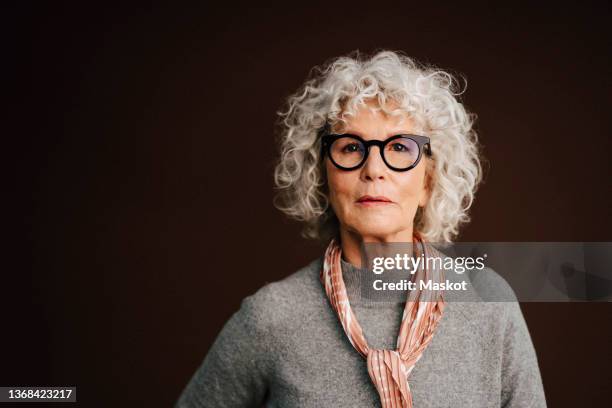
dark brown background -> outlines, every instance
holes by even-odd
[[[76,385],[81,406],[168,406],[174,402],[229,316],[238,308],[240,300],[264,284],[285,277],[321,254],[322,247],[299,238],[299,226],[286,220],[272,207],[275,116],[285,97],[302,83],[312,66],[353,50],[396,49],[466,76],[469,86],[463,102],[480,116],[477,126],[490,166],[472,211],[473,221],[462,234],[462,241],[612,241],[611,207],[609,9],[605,2],[569,7],[557,4],[535,9],[528,6],[450,5],[368,3],[361,7],[351,4],[220,9],[216,7],[101,7],[58,4],[4,9],[3,18],[5,89],[8,101],[2,147],[8,180],[4,185],[6,238],[2,286],[2,341],[0,385]],[[603,405],[610,376],[610,304],[522,304],[537,352],[550,407]],[[240,143],[230,160],[218,150],[227,142]]]

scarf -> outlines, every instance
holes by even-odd
[[[379,394],[383,408],[412,408],[412,395],[407,379],[413,369],[433,337],[434,331],[443,313],[445,305],[442,291],[427,291],[426,295],[417,289],[409,292],[403,313],[395,350],[379,349],[371,349],[351,308],[342,276],[341,263],[341,248],[335,239],[332,239],[326,250],[320,277],[331,305],[336,313],[351,344],[366,359],[368,372]],[[422,262],[422,267],[415,274],[414,282],[425,281],[442,282],[444,278],[441,270],[428,270]],[[424,243],[415,232],[415,257],[417,242],[421,243],[424,258],[440,255],[433,247]]]

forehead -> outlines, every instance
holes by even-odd
[[[414,128],[414,122],[410,115],[406,112],[401,110],[397,112],[389,113],[393,110],[397,109],[398,105],[394,102],[388,102],[385,106],[385,110],[381,109],[378,103],[370,101],[363,105],[358,106],[351,114],[347,113],[343,115],[344,121],[337,122],[333,127],[334,132],[350,132],[367,134],[392,133],[411,132]]]

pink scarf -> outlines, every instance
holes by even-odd
[[[412,395],[407,379],[419,359],[433,337],[434,331],[443,313],[445,305],[442,291],[428,291],[423,295],[420,290],[413,290],[409,293],[403,314],[397,342],[396,350],[370,349],[361,328],[351,308],[342,275],[341,264],[341,248],[333,238],[326,250],[321,279],[331,305],[337,314],[347,336],[354,348],[367,359],[368,372],[379,394],[383,408],[412,408]],[[444,279],[442,270],[428,270],[422,267],[415,275],[414,282],[434,280],[441,283]],[[416,233],[414,242],[422,245],[425,258],[440,255],[433,247],[422,242]],[[418,245],[414,244],[416,257]]]

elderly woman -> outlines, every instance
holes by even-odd
[[[288,100],[288,110],[281,112],[283,127],[280,159],[274,176],[279,192],[277,206],[288,215],[305,223],[304,236],[322,240],[327,248],[320,258],[280,281],[271,283],[244,299],[240,309],[229,319],[178,401],[176,407],[496,407],[544,407],[545,401],[536,355],[518,302],[449,302],[450,296],[438,290],[430,299],[419,298],[419,290],[405,290],[401,302],[382,302],[368,296],[362,284],[368,269],[362,262],[362,249],[366,243],[415,243],[415,250],[431,256],[439,254],[429,242],[451,243],[461,224],[468,220],[467,213],[482,175],[477,138],[472,128],[473,118],[457,100],[456,82],[448,73],[418,64],[401,53],[382,51],[368,59],[357,53],[336,59],[313,72],[313,77]],[[489,269],[487,277],[513,295],[504,280]],[[441,277],[423,267],[422,276],[437,280]]]

